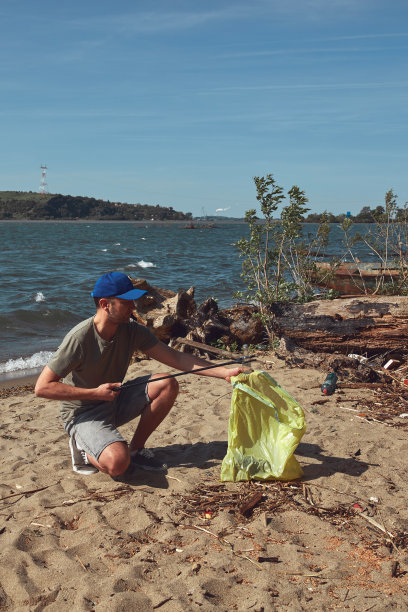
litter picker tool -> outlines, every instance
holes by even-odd
[[[155,382],[161,380],[172,378],[189,374],[194,373],[194,374],[202,371],[216,368],[234,364],[245,364],[254,361],[246,355],[245,345],[244,348],[244,355],[243,357],[218,364],[207,366],[201,368],[197,368],[192,370],[179,372],[174,374],[167,375],[153,379]],[[113,391],[120,391],[123,389],[145,383],[150,376],[149,375],[137,381],[130,381],[123,384],[119,387],[112,388]]]

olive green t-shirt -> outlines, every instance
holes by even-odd
[[[65,337],[61,344],[48,363],[48,367],[67,384],[83,388],[95,388],[102,384],[120,382],[124,379],[133,354],[137,350],[145,351],[151,348],[159,341],[149,329],[135,322],[120,323],[112,341],[106,341],[99,336],[94,325],[94,316],[76,325]],[[61,404],[61,415],[64,422],[70,421],[74,416],[83,412],[96,404],[90,400],[63,400]]]

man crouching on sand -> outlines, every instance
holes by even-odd
[[[118,390],[125,376],[133,354],[137,350],[143,351],[146,355],[170,367],[183,371],[192,370],[212,364],[190,354],[177,351],[158,340],[149,329],[130,319],[134,306],[133,300],[140,298],[145,292],[134,288],[130,278],[118,271],[102,275],[97,281],[91,294],[96,304],[96,314],[75,326],[65,337],[58,349],[40,375],[35,387],[35,394],[40,397],[61,401],[61,414],[65,429],[68,434],[74,472],[89,474],[100,471],[119,479],[130,477],[136,469],[165,471],[167,466],[156,459],[152,451],[145,448],[145,442],[170,411],[178,394],[178,384],[175,378],[154,381],[165,373],[137,378],[140,383]],[[229,382],[231,377],[245,371],[242,367],[227,368],[221,367],[196,373],[223,379]],[[116,428],[137,417],[141,416],[129,446]]]

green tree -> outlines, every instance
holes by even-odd
[[[371,208],[368,206],[364,206],[360,211],[355,217],[355,221],[359,223],[369,223],[373,222],[373,218]]]

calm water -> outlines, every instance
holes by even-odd
[[[220,223],[216,228],[184,229],[184,223],[160,224],[153,223],[139,224],[128,222],[4,222],[0,223],[2,288],[0,296],[0,374],[21,372],[44,365],[67,331],[74,325],[94,313],[94,304],[90,294],[96,279],[106,271],[119,270],[135,278],[145,278],[150,284],[175,291],[195,285],[195,298],[198,306],[209,296],[217,297],[220,307],[228,307],[234,302],[232,293],[241,287],[241,262],[233,245],[240,238],[247,235],[247,226],[243,223]],[[342,232],[333,224],[328,254],[340,254],[342,250]],[[306,225],[304,230],[312,233],[316,226]]]

